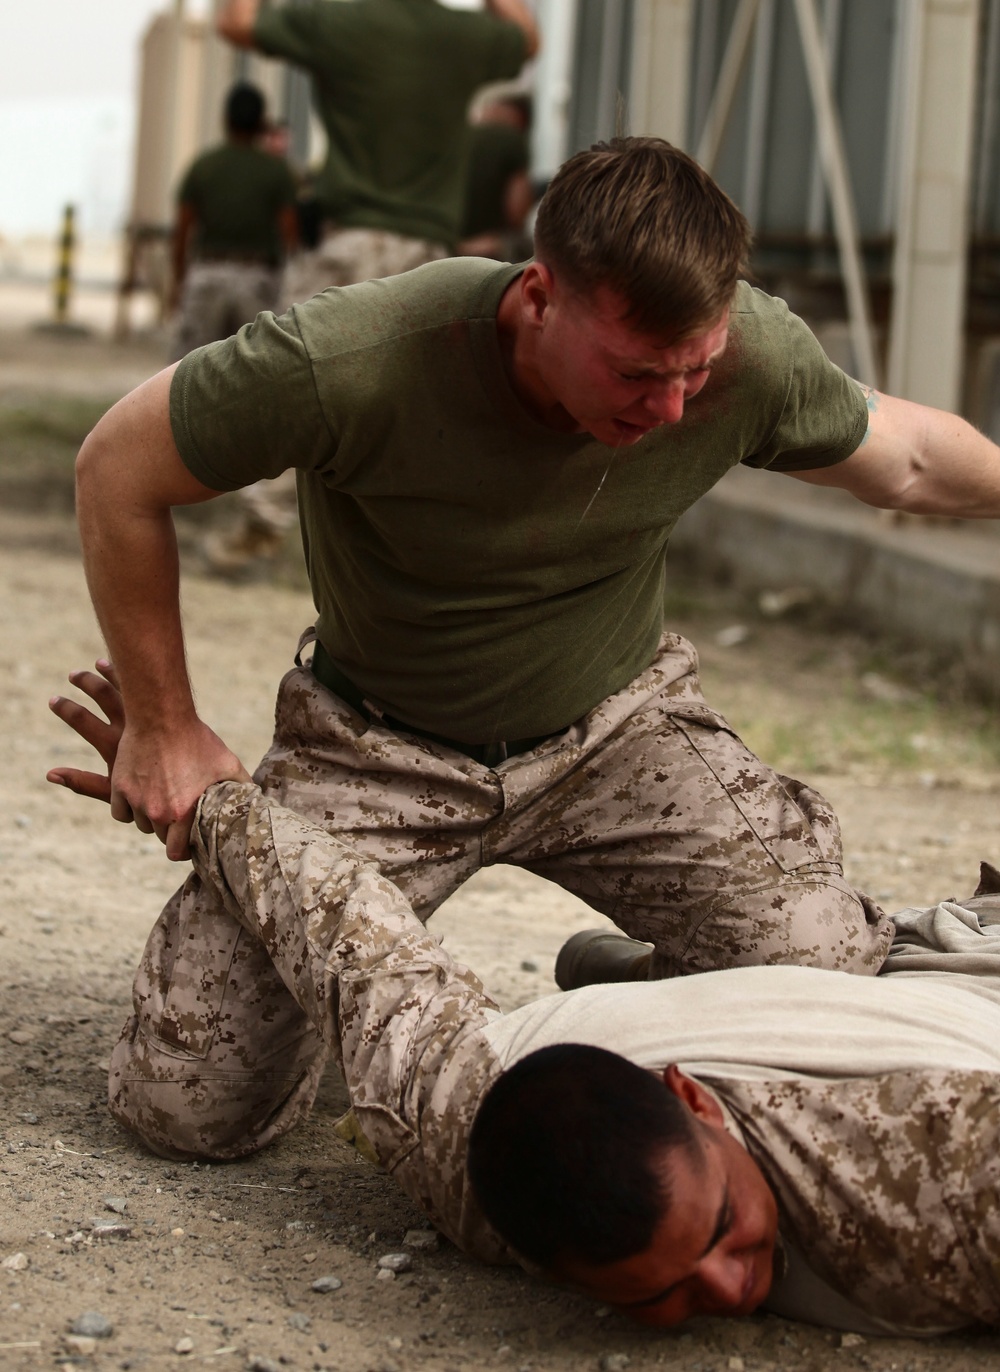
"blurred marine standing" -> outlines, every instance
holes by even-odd
[[[216,18],[218,33],[234,45],[288,60],[311,74],[314,104],[327,134],[327,157],[315,183],[321,218],[318,244],[289,260],[281,292],[282,310],[325,289],[398,274],[453,254],[462,232],[470,142],[467,108],[481,86],[515,77],[538,48],[538,29],[524,0],[486,0],[486,11],[454,11],[432,0],[352,0],[351,4],[317,0],[275,9],[256,0],[229,0]],[[276,480],[257,482],[241,491],[244,524],[212,550],[209,560],[218,572],[238,572],[277,551],[296,516],[294,477],[288,472]]]
[[[231,89],[225,104],[226,142],[200,155],[189,168],[180,184],[173,243],[174,291],[179,307],[172,361],[196,347],[228,337],[263,310],[276,308],[283,259],[296,245],[295,183],[286,161],[255,146],[264,128],[265,101],[257,87],[241,82]]]
[[[284,290],[286,305],[329,287],[395,274],[452,254],[461,234],[469,144],[467,109],[474,92],[488,83],[513,78],[538,48],[537,28],[524,0],[486,0],[486,11],[454,11],[432,0],[362,0],[333,4],[323,0],[272,9],[256,0],[229,0],[216,21],[220,34],[234,44],[289,61],[311,73],[315,106],[327,133],[328,151],[316,185],[324,219],[318,246],[290,263]]]

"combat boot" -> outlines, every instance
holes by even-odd
[[[604,929],[593,929],[574,934],[562,947],[557,957],[555,967],[555,980],[561,990],[574,990],[586,985],[647,980],[652,953],[652,946]]]

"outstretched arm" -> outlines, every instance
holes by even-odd
[[[240,762],[197,715],[186,668],[179,602],[179,565],[171,507],[205,501],[218,494],[194,478],[182,462],[173,439],[169,417],[169,390],[174,368],[168,368],[139,387],[109,411],[84,442],[77,463],[77,509],[88,584],[99,622],[117,669],[127,716],[111,777],[112,816],[123,822],[134,820],[144,833],[156,832],[174,861],[189,856],[187,840],[197,798],[211,782],[230,775]]]
[[[810,484],[844,489],[869,505],[919,514],[939,514],[965,518],[1000,518],[1000,448],[966,421],[954,415],[865,388],[870,416],[867,433],[860,446],[848,459],[829,467],[790,474]]]
[[[216,30],[221,37],[236,46],[251,50],[255,45],[253,36],[257,17],[260,9],[260,0],[228,0],[216,16]]]

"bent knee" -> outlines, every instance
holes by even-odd
[[[895,931],[891,919],[869,898],[851,888],[845,880],[832,874],[803,875],[760,890],[742,893],[739,901],[711,912],[699,926],[683,956],[685,972],[751,965],[799,965],[875,976],[887,957]]]
[[[230,1160],[253,1154],[287,1131],[311,1108],[322,1067],[321,1059],[292,1072],[223,1073],[201,1060],[165,1051],[147,1040],[132,1017],[112,1054],[109,1078],[108,1106],[114,1118],[158,1155],[173,1160]]]

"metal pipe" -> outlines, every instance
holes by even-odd
[[[868,293],[860,252],[857,219],[837,112],[835,107],[814,0],[795,0],[795,7],[816,120],[820,156],[829,191],[847,299],[850,337],[860,379],[874,385],[879,383]]]

